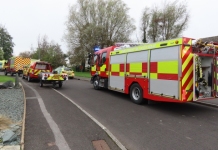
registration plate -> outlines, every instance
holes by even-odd
[[[59,80],[57,79],[59,79],[59,75],[53,75],[53,79]]]

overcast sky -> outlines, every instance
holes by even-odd
[[[38,37],[46,35],[48,38],[49,42],[53,40],[55,42],[61,45],[62,50],[65,52],[67,51],[67,44],[62,41],[63,35],[66,29],[65,22],[66,22],[70,6],[76,3],[76,0],[0,0],[0,25],[6,26],[5,27],[13,38],[13,42],[15,43],[14,51],[14,55],[17,55],[21,52],[25,51],[30,50],[31,46],[35,49],[37,46]],[[198,39],[198,38],[214,36],[218,35],[218,28],[217,26],[218,22],[217,17],[218,11],[217,7],[218,1],[216,0],[208,0],[204,1],[194,0],[188,0],[188,8],[190,11],[191,18],[190,20],[188,29],[183,33],[183,36]],[[135,19],[135,25],[139,28],[139,23],[143,8],[147,6],[149,7],[155,4],[161,3],[164,0],[122,0],[127,4],[130,9],[129,14],[131,17]],[[138,38],[140,36],[138,32],[137,33]]]

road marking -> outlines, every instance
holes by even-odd
[[[74,101],[62,93],[53,88],[54,92],[55,91],[64,97],[72,103],[84,113],[98,125],[107,133],[110,137],[118,146],[121,150],[127,150],[123,144],[122,146],[122,144],[109,130],[102,124],[90,114],[86,111]]]
[[[39,103],[41,110],[52,131],[54,135],[55,139],[55,142],[57,146],[59,149],[60,150],[71,150],[69,146],[61,132],[58,126],[51,116],[48,112],[43,101],[43,100],[39,94],[35,89],[28,85],[24,82],[23,82],[26,86],[33,90]]]
[[[37,97],[26,97],[26,99],[37,99]]]

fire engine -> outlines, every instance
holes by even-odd
[[[89,63],[91,67],[91,83],[96,90],[103,88],[127,94],[129,94],[132,101],[137,104],[140,104],[149,100],[165,102],[175,102],[182,103],[196,101],[203,98],[205,100],[217,97],[218,93],[218,67],[217,69],[218,61],[218,43],[212,42],[208,43],[193,39],[193,38],[182,37],[178,38],[154,43],[134,44],[126,43],[119,45],[119,43],[107,48],[102,49],[94,53],[94,55],[89,54]]]

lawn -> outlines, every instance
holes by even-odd
[[[12,81],[13,83],[15,80],[15,78],[7,76],[1,75],[0,76],[0,82]]]
[[[80,77],[91,78],[90,72],[74,72],[76,77]]]

